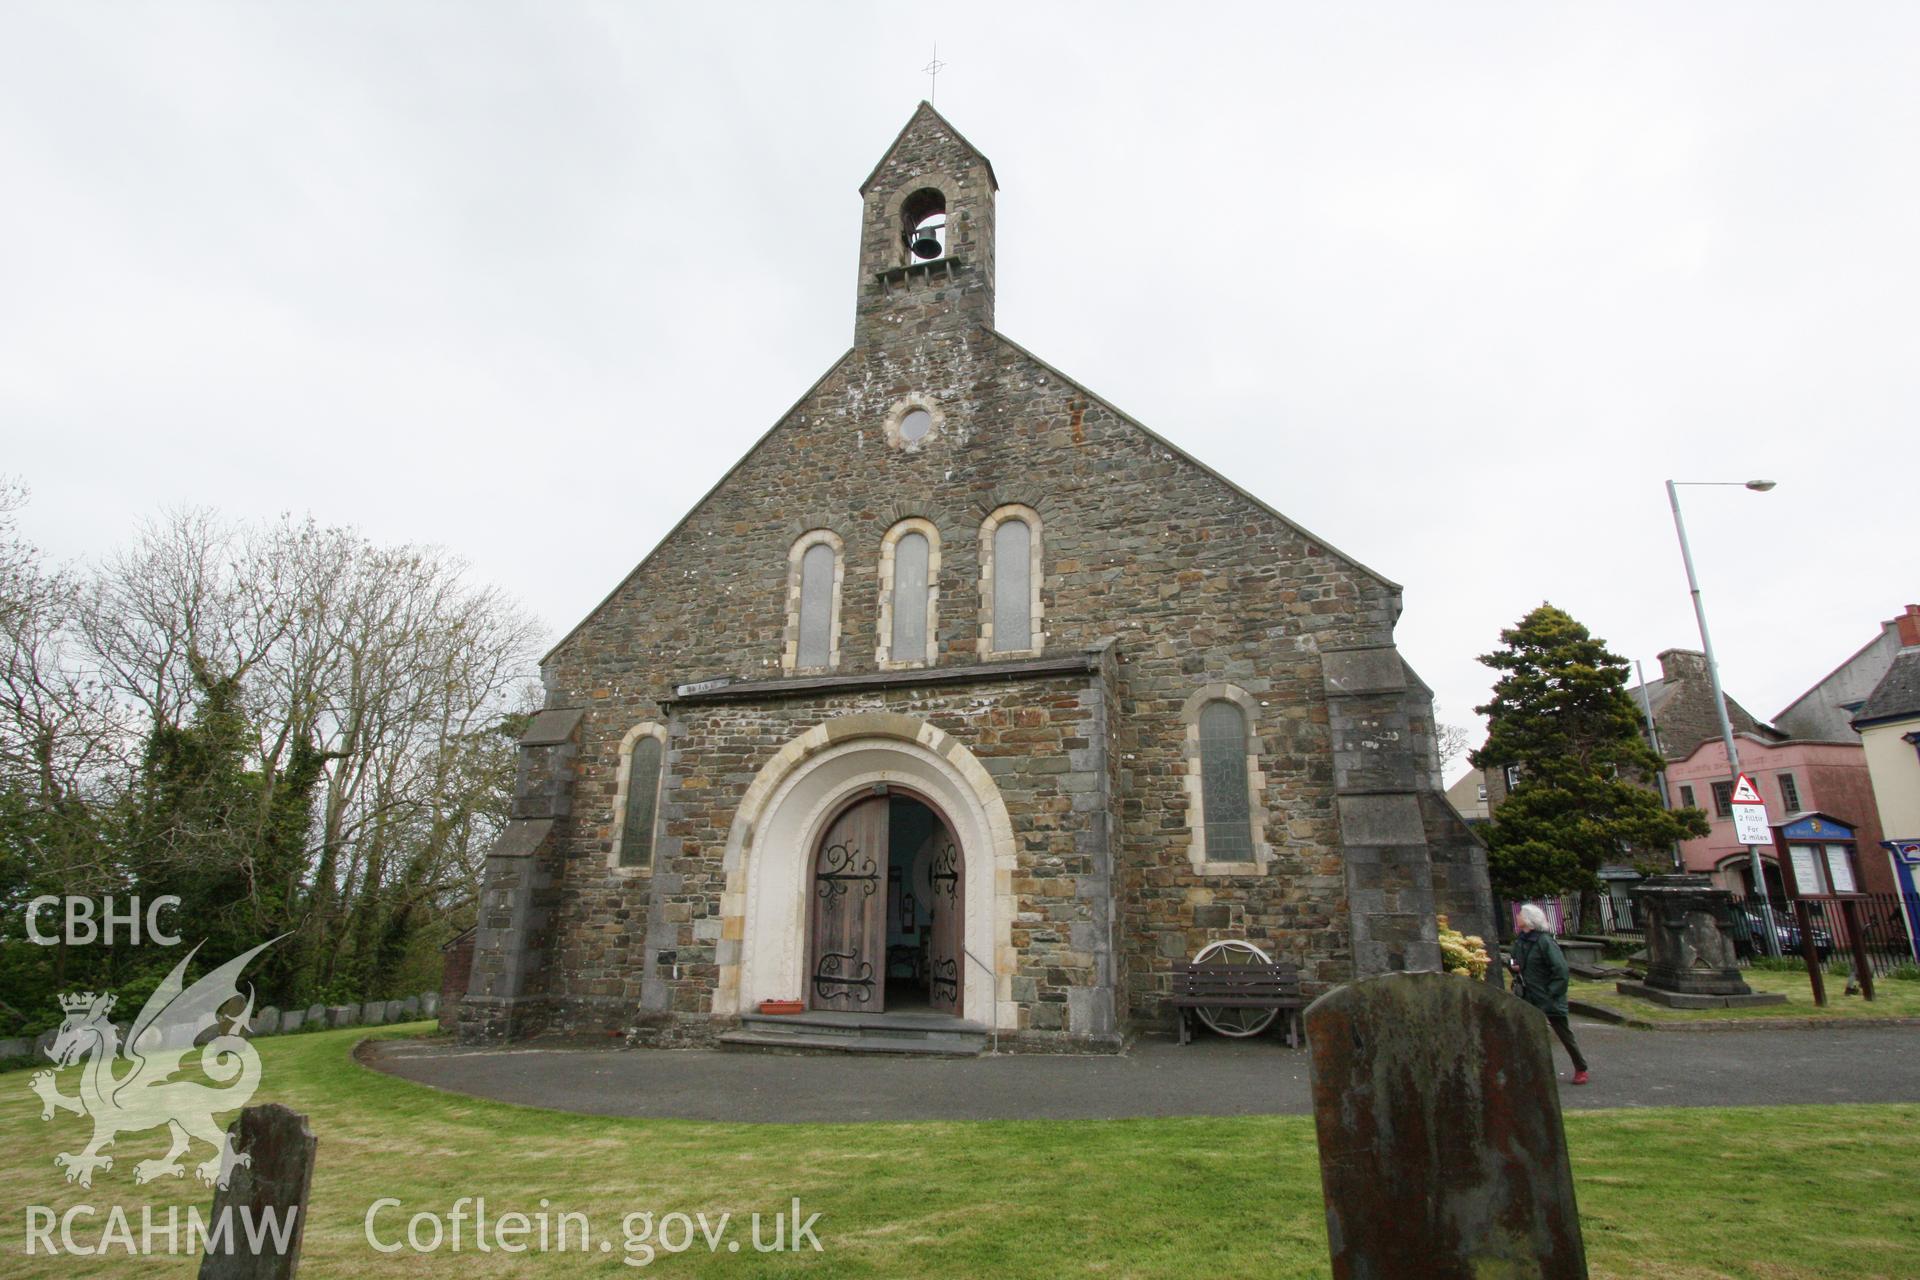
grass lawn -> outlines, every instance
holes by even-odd
[[[1317,1277],[1328,1274],[1313,1131],[1310,1118],[757,1126],[582,1117],[469,1100],[371,1072],[348,1058],[359,1030],[264,1039],[261,1101],[280,1100],[307,1114],[320,1143],[301,1273],[304,1277],[620,1275],[619,1219],[633,1210],[770,1214],[798,1195],[826,1251],[816,1254],[709,1253],[703,1243],[648,1268],[671,1275],[886,1277],[1094,1276]],[[1914,1276],[1920,1253],[1920,1206],[1911,1177],[1920,1162],[1920,1105],[1578,1113],[1567,1120],[1592,1275],[1617,1280]],[[88,1122],[65,1113],[43,1124],[25,1072],[0,1073],[0,1273],[10,1277],[193,1276],[193,1260],[25,1256],[25,1205],[123,1207],[208,1204],[209,1195],[190,1182],[135,1187],[130,1166],[163,1150],[159,1132],[122,1135],[115,1164],[87,1192],[63,1182],[51,1156],[84,1143]],[[378,1219],[382,1239],[399,1238],[407,1215],[425,1209],[444,1215],[461,1195],[486,1195],[490,1213],[584,1211],[597,1231],[594,1252],[510,1255],[465,1251],[382,1255],[368,1247],[361,1224],[375,1199],[396,1196],[406,1207]],[[81,1243],[97,1242],[105,1216],[77,1228]],[[598,1253],[599,1232],[614,1236],[613,1252]]]
[[[1576,978],[1569,983],[1569,999],[1601,1006],[1632,1018],[1657,1023],[1741,1020],[1760,1018],[1852,1019],[1857,1018],[1920,1017],[1920,981],[1881,979],[1875,981],[1875,999],[1869,1002],[1859,996],[1843,995],[1848,979],[1828,973],[1824,976],[1828,1004],[1823,1007],[1814,1004],[1810,982],[1805,971],[1743,970],[1742,975],[1754,991],[1786,994],[1788,1004],[1734,1009],[1676,1010],[1618,992],[1613,980],[1589,981]]]

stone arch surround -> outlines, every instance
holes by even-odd
[[[879,784],[893,784],[925,794],[952,824],[964,858],[966,974],[962,1010],[967,1019],[1006,1030],[1018,1029],[1018,1010],[1011,998],[1016,961],[1010,933],[1015,910],[1012,884],[1017,858],[1010,815],[989,773],[963,744],[931,724],[898,713],[851,714],[821,723],[790,740],[753,778],[731,825],[724,854],[726,884],[722,899],[722,940],[738,942],[733,961],[720,963],[713,1012],[721,1018],[752,1010],[762,999],[793,998],[803,991],[808,904],[806,867],[825,824],[843,800]]]

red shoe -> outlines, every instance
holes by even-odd
[[[1589,1084],[1589,1073],[1585,1070],[1580,1070],[1575,1072],[1571,1079],[1571,1083],[1576,1086]]]

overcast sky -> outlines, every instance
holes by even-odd
[[[1682,490],[1729,691],[1769,717],[1920,596],[1914,502],[1920,483],[1920,4],[1147,4],[83,4],[0,6],[0,467],[32,488],[25,531],[59,560],[99,555],[162,506],[205,503],[242,518],[306,512],[384,540],[445,544],[564,633],[850,343],[861,182],[928,88],[920,69],[939,40],[938,107],[993,160],[1000,181],[998,328],[1406,589],[1400,648],[1436,689],[1444,718],[1467,722],[1490,686],[1475,657],[1543,598],[1567,609],[1631,658],[1698,643],[1662,480],[1777,478],[1777,491]]]

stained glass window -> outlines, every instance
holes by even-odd
[[[894,547],[893,555],[891,659],[895,661],[924,661],[926,657],[929,573],[929,541],[922,533],[910,532],[899,538]]]
[[[1025,520],[1007,519],[994,529],[993,594],[993,626],[992,647],[994,651],[1018,651],[1032,648],[1031,623],[1031,531]]]
[[[635,741],[631,753],[627,781],[627,793],[619,860],[622,867],[648,867],[652,860],[662,758],[662,742],[656,737],[644,733]]]
[[[1250,861],[1253,857],[1247,750],[1248,730],[1244,712],[1236,703],[1225,700],[1212,700],[1202,707],[1199,720],[1206,857],[1208,861]]]
[[[831,662],[831,617],[836,555],[832,547],[822,542],[808,547],[802,558],[799,640],[796,665],[803,668],[827,667]]]

